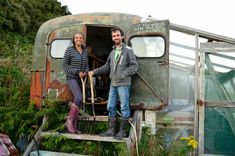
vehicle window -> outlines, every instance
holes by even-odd
[[[58,40],[54,40],[51,45],[50,53],[53,58],[63,58],[66,48],[72,44],[70,39],[62,39],[64,40],[60,39],[56,39]]]
[[[139,37],[135,37],[130,40],[131,45],[134,52],[136,56],[141,57],[159,57],[163,56],[165,49],[165,42],[163,38],[164,37],[158,36],[146,36],[142,37],[138,36]]]

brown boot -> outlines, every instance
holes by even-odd
[[[74,124],[76,117],[78,114],[78,110],[77,106],[73,105],[70,107],[69,116],[67,118],[66,124],[65,124],[69,133],[76,133],[76,128],[75,130]]]

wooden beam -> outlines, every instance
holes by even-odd
[[[74,134],[66,133],[50,132],[42,132],[41,134],[42,138],[44,136],[50,135],[59,136],[63,136],[71,139],[80,140],[85,140],[98,141],[113,142],[121,142],[125,143],[127,140],[127,138],[124,138],[120,140],[116,139],[115,139],[112,137],[105,137],[97,135],[83,134]]]
[[[75,154],[69,153],[55,152],[47,151],[40,150],[37,152],[38,151],[34,151],[30,153],[30,156],[38,156],[38,152],[39,152],[39,155],[42,156],[89,156],[87,155]]]

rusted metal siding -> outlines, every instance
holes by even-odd
[[[43,87],[43,79],[42,81],[44,74],[42,72],[36,71],[38,72],[32,72],[31,76],[30,91],[30,98],[31,102],[35,103],[38,106],[36,107],[40,107],[43,97],[43,91],[42,93]]]

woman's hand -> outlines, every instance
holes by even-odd
[[[87,77],[87,73],[85,72],[80,72],[79,75],[80,79],[81,78]]]

